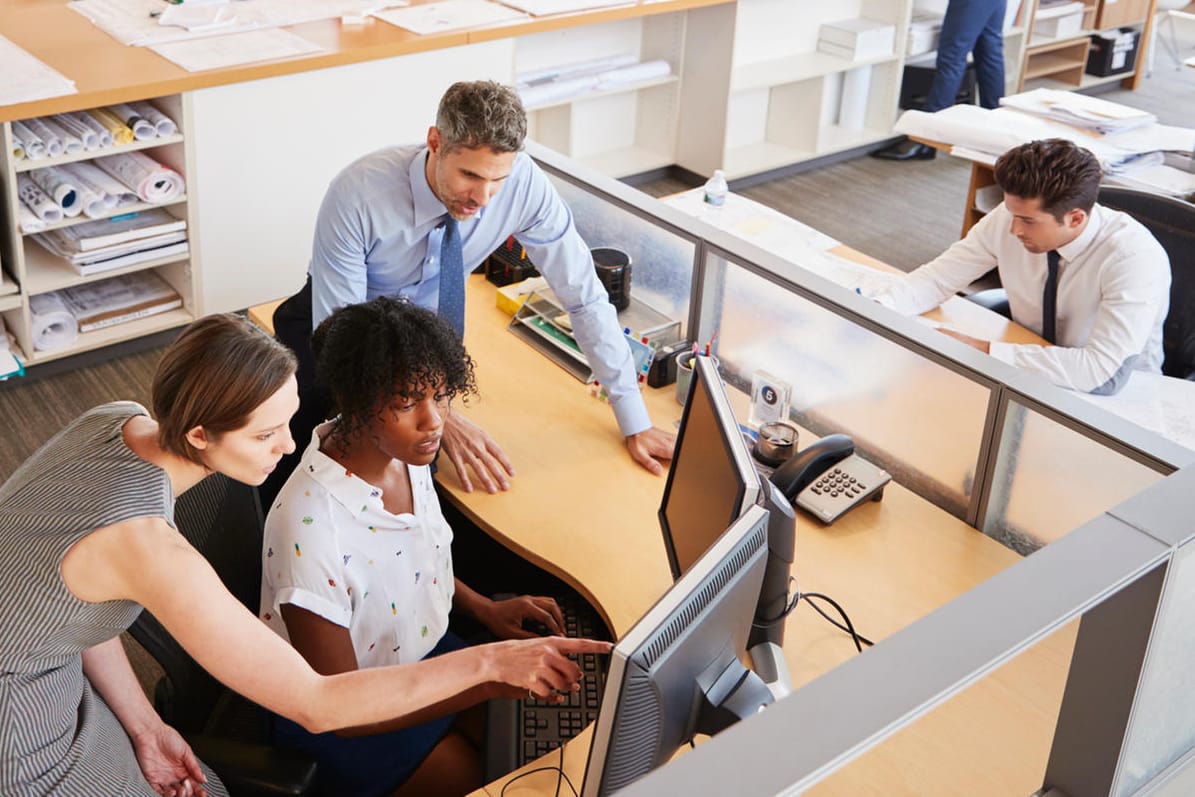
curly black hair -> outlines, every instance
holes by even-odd
[[[342,441],[354,440],[382,410],[397,398],[406,399],[423,394],[429,388],[438,387],[437,399],[466,397],[477,394],[473,362],[455,331],[435,313],[401,299],[381,296],[367,302],[337,309],[317,327],[312,336],[312,348],[315,355],[317,382],[327,390],[340,417],[333,433]]]

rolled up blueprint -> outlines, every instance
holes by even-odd
[[[154,125],[158,137],[164,137],[173,135],[178,131],[175,122],[146,100],[128,103],[134,111]]]
[[[23,144],[13,136],[11,153],[14,160],[24,160],[26,156]]]
[[[39,118],[30,118],[23,121],[27,128],[45,144],[48,157],[60,157],[64,152],[64,143],[58,134],[48,126]]]
[[[82,211],[79,188],[71,180],[68,174],[53,166],[49,166],[40,169],[32,170],[28,173],[34,182],[60,206],[64,215],[68,217],[78,216]]]
[[[135,191],[142,201],[149,203],[161,203],[170,201],[182,195],[185,189],[183,178],[178,173],[154,160],[141,152],[130,152],[96,158],[93,162],[101,169]]]
[[[25,153],[25,157],[30,160],[39,160],[47,157],[46,144],[21,121],[13,121],[12,126],[13,136],[21,145]]]
[[[25,206],[39,219],[43,222],[52,223],[60,221],[63,216],[61,207],[48,195],[26,174],[17,174],[18,196],[21,202]]]
[[[617,68],[599,73],[598,78],[598,89],[605,89],[632,83],[645,81],[667,76],[671,74],[671,66],[668,61],[660,59]]]
[[[99,138],[99,148],[107,148],[113,146],[113,137],[111,132],[94,117],[85,111],[80,111],[67,114],[82,124],[93,130]]]
[[[71,173],[86,184],[88,188],[104,195],[106,208],[137,203],[140,199],[134,191],[109,174],[88,161],[82,161],[64,165]]]
[[[57,293],[35,294],[29,300],[31,315],[31,331],[35,350],[46,351],[62,348],[71,345],[77,340],[78,334],[77,321]]]
[[[631,54],[622,54],[563,65],[516,73],[516,88],[521,91],[524,86],[533,86],[549,82],[562,80],[585,75],[592,75],[638,64],[638,58]]]
[[[82,144],[84,150],[90,151],[98,148],[101,144],[99,134],[93,129],[79,120],[75,114],[55,114],[49,118],[65,131],[79,139]]]
[[[127,127],[133,131],[134,138],[139,141],[152,139],[158,136],[155,124],[127,104],[115,104],[107,107],[107,110],[123,122]]]
[[[98,122],[111,134],[113,144],[122,145],[132,143],[135,139],[133,132],[124,122],[105,108],[94,108],[85,112]]]
[[[25,234],[36,233],[45,230],[47,223],[36,215],[24,202],[17,202],[18,216],[18,224],[21,232]]]
[[[598,81],[597,75],[588,75],[539,84],[517,90],[524,105],[530,108],[545,105],[581,95],[596,88]]]
[[[63,153],[70,155],[76,154],[83,151],[84,147],[82,139],[65,128],[61,125],[52,117],[45,117],[41,119],[42,123],[56,135],[63,143]]]
[[[89,164],[72,163],[63,165],[59,167],[78,188],[80,193],[79,200],[81,204],[83,214],[91,218],[98,218],[104,216],[107,211],[115,207],[118,201],[118,196],[109,196],[102,186],[92,178],[90,169],[99,170]],[[80,168],[82,166],[91,168]]]

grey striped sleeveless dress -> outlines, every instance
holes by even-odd
[[[81,651],[118,635],[135,621],[142,608],[132,601],[81,602],[68,591],[60,575],[60,562],[71,546],[93,530],[135,517],[161,516],[173,525],[173,496],[166,472],[134,455],[123,442],[121,428],[130,417],[147,412],[135,402],[118,402],[91,409],[43,446],[0,488],[0,796],[13,797],[28,795],[155,795],[140,771],[131,743],[116,717],[82,672]],[[207,794],[223,796],[227,792],[209,769]]]

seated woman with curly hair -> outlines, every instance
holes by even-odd
[[[463,647],[461,640],[447,630],[449,610],[454,607],[474,617],[500,638],[527,638],[523,620],[535,621],[562,635],[561,611],[551,598],[525,596],[492,602],[454,578],[451,557],[452,531],[442,514],[429,467],[437,455],[450,400],[475,393],[473,365],[456,333],[434,313],[386,296],[339,309],[317,327],[312,339],[319,381],[332,395],[338,416],[317,428],[300,462],[270,509],[263,548],[262,619],[295,647],[317,672],[328,674],[417,661]],[[316,755],[324,793],[361,795],[410,794],[462,794],[483,785],[479,739],[453,713],[493,696],[521,694],[505,686],[472,690],[401,720],[315,735],[280,717],[275,728],[277,741]],[[549,694],[546,683],[536,694]]]

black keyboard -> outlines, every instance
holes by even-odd
[[[570,692],[565,702],[557,704],[527,698],[520,700],[493,700],[488,704],[486,781],[491,782],[556,749],[579,733],[596,718],[605,684],[607,657],[594,654],[581,654],[574,657],[584,673],[580,692]],[[609,634],[595,610],[577,594],[555,597],[564,616],[566,636],[609,640]]]

